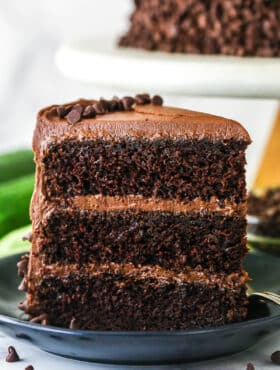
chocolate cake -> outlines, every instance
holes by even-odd
[[[135,0],[135,9],[131,17],[131,23],[127,34],[120,39],[120,46],[143,48],[149,50],[157,50],[193,54],[219,54],[241,56],[250,56],[273,57],[280,56],[280,0],[163,0]]]
[[[32,229],[32,247],[30,257],[24,256],[19,263],[19,274],[24,278],[20,288],[27,291],[26,301],[19,305],[33,321],[65,327],[104,330],[173,330],[220,325],[245,319],[247,312],[246,284],[248,277],[242,266],[242,260],[246,253],[246,226],[245,151],[250,139],[245,129],[235,121],[207,114],[162,106],[162,100],[158,95],[152,98],[145,93],[134,98],[90,100],[82,100],[61,106],[52,106],[39,111],[33,142],[36,165],[36,184],[31,206]]]

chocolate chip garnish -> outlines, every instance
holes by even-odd
[[[16,362],[20,361],[19,355],[17,353],[14,347],[13,346],[9,346],[8,349],[8,355],[6,357],[5,361],[8,362],[13,363],[11,362]]]
[[[63,118],[71,111],[72,107],[70,104],[70,106],[66,106],[60,105],[62,106],[58,106],[56,109],[57,114],[59,118]]]
[[[73,106],[70,106],[70,110],[65,117],[66,117],[68,124],[74,124],[80,121],[82,117],[87,118],[94,118],[97,114],[99,115],[104,114],[109,112],[122,111],[127,111],[132,110],[133,104],[150,104],[151,102],[155,105],[163,105],[163,99],[159,95],[155,95],[152,99],[149,94],[143,93],[145,94],[138,94],[135,98],[128,96],[126,96],[121,99],[115,96],[114,96],[112,100],[107,100],[103,98],[88,105],[84,107],[78,103]],[[57,112],[60,117],[64,117],[65,113],[65,109],[69,109],[69,105],[67,108],[64,106],[60,106],[56,108]]]
[[[109,100],[108,103],[109,111],[112,112],[116,111],[118,108],[118,103],[117,101],[112,99],[113,100]]]
[[[252,362],[249,362],[247,365],[246,370],[255,370],[255,368]]]
[[[108,101],[103,98],[100,98],[99,104],[100,103],[104,112],[104,113],[109,112],[109,105]]]
[[[114,96],[113,99],[113,101],[115,101],[117,105],[117,106],[116,110],[123,111],[124,109],[123,103],[122,103],[121,99],[120,99],[116,96]]]
[[[143,94],[140,94],[136,95],[135,100],[136,104],[142,105],[147,104],[149,104],[151,101],[149,94],[145,94],[147,93]]]
[[[163,100],[161,96],[157,95],[156,95],[154,96],[153,96],[152,100],[152,104],[155,105],[160,105],[160,107],[163,103]]]
[[[99,102],[95,102],[94,104],[93,102],[93,107],[95,110],[96,114],[104,114],[105,112],[105,108],[104,110],[103,104],[102,104]]]
[[[81,104],[76,104],[71,108],[77,110],[81,115],[84,109]]]
[[[122,103],[125,110],[131,110],[132,107],[135,102],[135,99],[131,97],[127,96],[123,98],[122,99]]]
[[[68,123],[70,124],[74,124],[80,121],[81,117],[81,112],[77,109],[73,109],[67,114],[66,118]]]
[[[27,254],[25,254],[25,255],[21,257],[21,259],[17,264],[18,272],[18,276],[20,277],[24,277],[27,273],[29,259],[29,255]]]
[[[271,361],[275,364],[280,365],[280,351],[274,351],[276,352],[272,353],[271,357]]]
[[[25,369],[26,370],[34,370],[34,367],[32,365],[28,365]]]
[[[83,112],[82,116],[86,118],[93,118],[97,115],[96,114],[94,107],[91,105],[87,105],[89,106],[86,106]]]
[[[70,329],[79,329],[79,326],[78,326],[76,318],[72,318],[72,319],[69,326]]]

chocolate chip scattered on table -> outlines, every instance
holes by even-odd
[[[5,359],[6,362],[11,362],[9,363],[16,362],[20,361],[20,358],[16,350],[13,346],[9,346],[8,349],[8,353]]]

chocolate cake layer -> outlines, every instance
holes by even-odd
[[[120,46],[126,46],[142,48],[150,50],[161,50],[167,52],[174,52],[194,54],[220,54],[242,56],[255,56],[267,57],[280,56],[280,0],[252,0],[248,1],[228,0],[135,0],[135,9],[131,17],[131,22],[129,30],[120,41]]]
[[[243,273],[228,275],[210,275],[197,271],[192,271],[187,274],[174,274],[158,268],[149,268],[135,269],[129,265],[122,267],[113,264],[104,266],[79,269],[68,269],[68,274],[65,268],[50,271],[40,275],[34,287],[30,281],[28,293],[32,295],[33,304],[26,309],[33,316],[45,314],[49,324],[68,327],[71,321],[75,318],[76,328],[99,330],[171,330],[223,325],[232,322],[237,322],[245,318],[247,313],[247,301],[245,286],[247,275]]]
[[[77,263],[82,265],[88,262],[105,264],[110,262],[121,263],[131,262],[135,265],[157,265],[174,270],[183,271],[188,266],[195,267],[199,265],[211,271],[239,271],[241,267],[241,261],[247,251],[246,246],[246,220],[237,216],[225,216],[219,212],[208,213],[204,212],[180,212],[128,210],[116,211],[94,211],[73,209],[52,211],[41,223],[40,228],[34,234],[37,241],[36,253],[41,256],[46,264],[58,263]]]
[[[191,200],[199,197],[203,200],[209,200],[213,195],[222,200],[229,199],[239,204],[246,199],[244,166],[245,162],[245,156],[244,152],[248,143],[244,141],[226,140],[214,142],[206,139],[196,140],[163,140],[137,139],[128,138],[116,141],[92,140],[75,141],[71,140],[55,143],[51,143],[45,148],[42,160],[43,166],[42,172],[44,193],[49,200],[58,197],[69,197],[77,195],[99,194],[113,196],[119,195],[138,194],[148,197],[152,196],[165,199],[178,199]]]

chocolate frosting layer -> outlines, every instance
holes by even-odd
[[[166,200],[158,198],[148,198],[138,195],[130,195],[121,197],[119,196],[112,197],[108,196],[97,195],[95,196],[78,196],[71,198],[70,202],[72,203],[74,207],[83,210],[102,211],[131,210],[154,211],[179,212],[200,212],[205,213],[210,212],[220,212],[224,215],[231,215],[236,213],[240,216],[246,216],[246,204],[238,204],[225,199],[223,207],[220,203],[218,199],[213,196],[209,202],[197,198],[192,201],[185,202],[181,202],[175,199],[173,200]]]
[[[205,269],[199,268],[194,269],[188,267],[180,273],[175,272],[171,270],[163,268],[159,266],[135,266],[131,263],[123,264],[114,263],[104,264],[87,264],[81,267],[75,264],[64,265],[60,264],[54,264],[46,266],[38,259],[37,260],[37,267],[33,274],[34,280],[38,281],[47,276],[54,275],[62,278],[71,273],[77,273],[80,275],[86,275],[95,276],[104,273],[116,273],[136,279],[142,279],[153,278],[163,282],[166,281],[171,281],[178,284],[185,282],[206,284],[209,285],[218,285],[221,287],[228,287],[233,288],[247,283],[248,279],[248,275],[246,271],[235,272],[230,274],[220,273],[211,273]],[[32,280],[28,283],[32,285]],[[33,289],[29,284],[29,288]]]
[[[214,141],[228,139],[243,140],[249,143],[250,139],[248,132],[238,122],[228,119],[204,113],[196,112],[188,110],[149,104],[147,105],[135,105],[131,111],[121,111],[99,115],[94,118],[85,118],[73,125],[69,124],[65,118],[59,118],[55,109],[58,105],[54,105],[43,109],[38,113],[36,127],[33,140],[33,148],[37,156],[41,148],[45,146],[48,142],[72,139],[82,140],[86,138],[104,138],[117,140],[118,138],[131,137],[140,138],[142,137],[154,139],[163,138],[189,138],[200,139],[207,138]],[[96,100],[88,100],[82,99],[65,105],[72,105],[79,104],[84,107],[88,105],[96,102]]]

